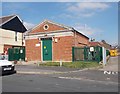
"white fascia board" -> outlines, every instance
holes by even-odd
[[[48,36],[44,36],[47,34],[44,34],[32,35],[25,36],[25,40],[32,39],[44,38],[49,37],[57,37],[70,36],[74,36],[73,32],[71,31],[67,31],[69,32],[64,32],[54,33],[50,33],[46,35]]]

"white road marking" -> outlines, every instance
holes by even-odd
[[[97,83],[95,82],[106,84],[117,84],[118,86],[118,83],[117,82],[113,82],[109,81],[110,82],[106,81],[101,81],[88,79],[83,78],[71,77],[58,77],[58,78],[63,79],[67,79],[71,80],[69,79],[73,80],[77,80],[88,81],[94,82]]]

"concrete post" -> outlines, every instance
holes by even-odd
[[[103,66],[107,65],[106,64],[106,48],[104,47],[102,47],[102,51],[103,61]]]
[[[62,60],[60,60],[60,68],[62,65]]]

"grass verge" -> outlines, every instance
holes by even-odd
[[[82,62],[62,62],[62,66],[64,67],[73,68],[79,68],[84,69],[82,68],[87,68],[100,67],[101,65],[96,62],[86,62],[80,61]],[[40,66],[60,66],[60,62],[48,62],[46,63],[42,63],[38,65]]]

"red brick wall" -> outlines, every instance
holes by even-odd
[[[59,60],[67,61],[71,61],[72,59],[72,51],[73,37],[72,36],[69,36],[65,37],[55,37],[59,40],[58,41],[56,44],[54,40],[52,43],[53,47],[53,61],[61,61]],[[32,39],[30,40],[26,40],[26,56],[28,61],[37,61],[35,60],[40,61],[41,61],[41,45],[38,47],[34,46],[40,41],[37,39]]]
[[[63,28],[54,24],[48,23],[49,22],[45,23],[44,23],[38,26],[31,31],[31,33],[42,32],[52,31],[59,30],[64,30],[66,28]],[[49,27],[48,30],[44,30],[43,27],[46,23]]]
[[[53,61],[61,61],[59,60],[68,61],[72,61],[72,51],[73,37],[71,36],[67,36],[65,37],[60,37],[56,38],[58,39],[58,42],[57,43],[53,42]]]
[[[74,41],[74,46],[80,47],[84,47],[86,43],[87,46],[88,44],[89,46],[89,39],[78,33],[74,33],[75,40]],[[82,42],[83,44],[81,44]]]
[[[4,45],[4,53],[5,53],[8,54],[8,49],[13,47],[11,46],[13,45]],[[7,52],[7,53],[6,53],[6,52]]]
[[[31,40],[27,40],[25,41],[26,45],[26,56],[28,61],[40,61],[41,59],[41,45],[37,47],[36,46],[37,43],[38,45],[39,41],[38,39],[29,39]]]
[[[65,36],[63,37],[57,37],[53,38],[53,40],[57,39],[58,40],[57,42],[53,41],[52,40],[53,54],[52,52],[53,56],[53,61],[61,61],[59,60],[66,61],[72,61],[72,48],[75,44],[74,38],[75,36]],[[41,43],[39,47],[35,47],[37,46],[35,45],[39,43],[39,40],[37,39],[29,39],[31,40],[26,40],[26,56],[28,61],[34,61],[38,60],[36,61],[41,61]],[[77,47],[81,47],[86,46],[78,43],[79,42],[81,42],[87,45],[89,42],[89,40],[83,36],[79,34],[76,34],[76,38],[75,37],[76,41],[76,45]]]

